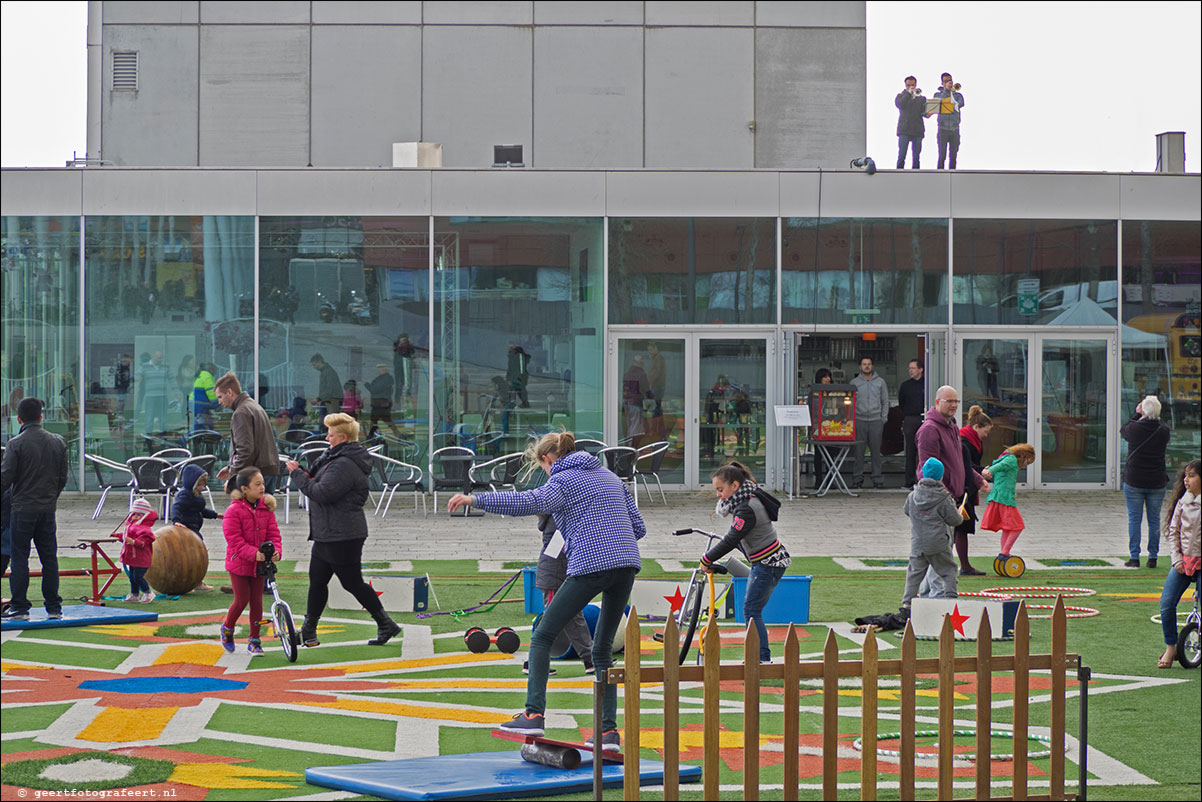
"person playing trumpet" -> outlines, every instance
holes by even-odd
[[[912,150],[912,169],[920,169],[920,156],[925,130],[924,116],[926,100],[918,86],[915,76],[909,76],[904,79],[905,88],[895,97],[895,105],[899,111],[899,118],[897,128],[899,147],[897,163],[897,169],[903,169],[908,148]]]
[[[953,83],[951,74],[946,72],[941,75],[942,88],[935,93],[934,98],[942,101],[938,115],[938,130],[937,134],[938,154],[937,169],[944,169],[946,157],[948,168],[954,170],[957,165],[957,155],[960,144],[960,131],[961,109],[964,105],[964,98],[958,90],[961,85]]]

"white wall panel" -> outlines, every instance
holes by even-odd
[[[202,24],[286,24],[310,22],[310,3],[299,0],[240,0],[233,2],[226,0],[203,0],[200,4],[200,20]]]
[[[866,4],[860,0],[843,0],[827,2],[796,2],[792,0],[759,0],[756,4],[756,26],[826,27],[851,27],[866,28]]]
[[[56,216],[81,214],[82,169],[44,169],[5,169],[0,184],[0,216]]]
[[[422,0],[406,0],[388,1],[384,0],[348,2],[344,0],[316,0],[312,4],[313,24],[420,24],[422,20]]]
[[[535,0],[534,5],[534,25],[639,25],[643,23],[644,3],[639,0],[612,0],[608,2],[579,2],[579,0]]]
[[[82,207],[84,215],[255,215],[256,194],[254,170],[112,170],[83,170]]]
[[[430,215],[430,172],[422,170],[264,170],[257,173],[258,210],[261,215],[344,215],[389,216]]]
[[[505,0],[428,0],[423,3],[425,24],[497,25],[533,25],[533,3],[529,1]]]
[[[432,207],[434,216],[462,215],[491,216],[540,216],[557,217],[580,216],[604,216],[605,172],[532,171],[500,168],[495,170],[473,171],[438,171],[433,173]]]
[[[968,218],[1021,219],[1029,218],[1052,219],[1117,219],[1119,215],[1119,185],[1115,176],[1094,174],[976,173],[955,172],[952,176],[951,194],[952,212],[955,217]]]
[[[748,217],[776,216],[778,211],[778,174],[773,172],[615,172],[607,174],[606,213],[613,216],[659,216],[672,217],[695,216]]]
[[[1120,183],[1120,211],[1123,219],[1142,220],[1199,220],[1202,216],[1202,193],[1198,173],[1191,176],[1171,175],[1125,175],[1117,177]]]
[[[102,3],[102,24],[135,24],[139,25],[160,24],[196,24],[199,19],[199,3],[195,0],[151,2],[130,2],[107,0]]]
[[[857,171],[824,173],[822,177],[821,212],[826,217],[876,217],[947,218],[951,210],[951,180],[946,171],[914,171],[869,175],[862,171]],[[785,181],[782,175],[782,206],[784,205]]]
[[[651,26],[749,26],[754,24],[755,3],[750,0],[731,0],[727,1],[703,0],[692,0],[688,3],[677,0],[650,0],[646,4],[646,25]]]
[[[635,27],[564,27],[536,27],[534,65],[534,151],[536,161],[527,162],[538,168],[636,168],[642,166],[643,120],[642,28]]]

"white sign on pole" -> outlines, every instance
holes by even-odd
[[[810,406],[806,405],[774,405],[775,416],[777,425],[784,427],[807,427],[811,426]]]

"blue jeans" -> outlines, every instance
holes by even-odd
[[[1148,524],[1148,540],[1147,551],[1149,558],[1157,558],[1160,539],[1160,512],[1166,493],[1166,488],[1148,489],[1133,487],[1124,482],[1123,487],[1128,513],[1129,549],[1131,559],[1139,559],[1141,543],[1141,528],[1145,507]]]
[[[630,596],[637,568],[627,567],[568,577],[545,610],[531,639],[526,707],[526,714],[545,714],[546,692],[551,645],[567,624],[598,594],[602,595],[601,611],[593,635],[592,658],[598,676],[613,665],[613,641]],[[616,729],[616,685],[606,685],[603,702],[602,733]]]
[[[754,623],[759,637],[760,659],[765,662],[771,658],[767,629],[763,621],[763,609],[786,570],[784,566],[767,566],[753,562],[748,580],[743,609],[744,619]]]
[[[1178,573],[1176,569],[1171,567],[1166,578],[1160,602],[1160,614],[1165,645],[1176,645],[1178,638],[1178,629],[1176,616],[1178,603],[1187,587],[1192,583],[1195,587],[1195,599],[1200,590],[1199,579],[1202,575],[1202,571],[1195,572],[1194,576],[1190,577]]]
[[[41,586],[45,607],[48,613],[61,612],[62,600],[59,594],[59,571],[58,567],[55,511],[13,510],[11,514],[11,573],[10,577],[11,607],[14,611],[27,613],[32,608],[28,598],[29,580],[29,559],[32,548],[36,548],[42,568],[42,579]]]
[[[146,567],[127,566],[131,587],[131,594],[139,594],[149,592],[150,588],[145,576],[149,569]]]
[[[923,142],[923,138],[898,134],[899,147],[898,158],[896,168],[903,169],[908,148],[912,150],[912,169],[920,169],[920,156]]]

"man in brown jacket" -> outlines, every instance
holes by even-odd
[[[230,464],[220,470],[217,475],[218,479],[227,480],[227,494],[239,470],[249,466],[257,467],[263,475],[267,491],[272,492],[281,467],[276,445],[274,429],[264,409],[242,389],[239,381],[233,372],[227,372],[215,382],[217,400],[222,406],[232,410]]]

